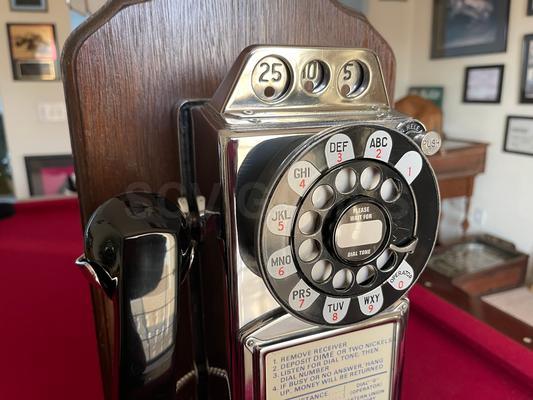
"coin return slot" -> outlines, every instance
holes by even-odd
[[[376,261],[376,265],[379,270],[385,272],[389,270],[393,267],[394,267],[396,259],[396,254],[387,248],[377,259]]]
[[[330,186],[326,185],[322,185],[317,187],[313,193],[312,198],[313,205],[318,209],[324,209],[329,208],[332,204],[334,200],[334,191]]]
[[[336,188],[339,192],[344,194],[352,191],[355,187],[357,181],[357,177],[355,171],[350,168],[345,168],[340,170],[337,175],[335,179],[335,184]]]
[[[353,274],[351,270],[345,268],[339,271],[334,275],[332,283],[333,287],[337,290],[341,291],[345,291],[349,289],[352,285],[354,278]]]
[[[380,190],[380,194],[383,200],[387,202],[392,202],[396,201],[399,197],[401,193],[401,183],[394,179],[390,178],[385,180],[382,185]]]
[[[298,226],[301,232],[306,235],[310,235],[314,233],[319,229],[320,223],[320,216],[316,212],[312,211],[308,211],[300,217]]]
[[[381,180],[381,174],[380,170],[376,167],[371,166],[368,167],[362,172],[360,180],[361,186],[366,190],[374,190],[379,184]]]
[[[328,280],[331,276],[333,268],[331,263],[326,260],[319,260],[313,267],[311,271],[311,277],[315,282],[322,283]]]
[[[298,250],[298,254],[301,260],[305,262],[309,262],[315,259],[319,256],[321,250],[320,245],[317,240],[311,239],[306,239],[300,246]]]
[[[368,286],[372,284],[375,279],[376,275],[376,272],[373,266],[367,265],[362,267],[358,270],[358,271],[356,275],[356,282],[361,286]]]
[[[269,86],[264,89],[264,93],[265,97],[270,98],[275,95],[275,89],[273,87]]]

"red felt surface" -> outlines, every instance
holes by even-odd
[[[421,286],[417,285],[410,291],[411,308],[406,340],[405,361],[403,376],[402,399],[468,399],[529,400],[533,399],[533,352],[522,346],[480,321],[438,297]]]
[[[74,260],[82,251],[81,229],[77,203],[71,200],[18,204],[16,216],[0,221],[0,299],[2,306],[0,341],[3,345],[0,367],[0,399],[34,400],[39,399],[70,400],[102,400],[97,353],[88,286],[84,278],[74,265]],[[407,334],[405,364],[403,376],[402,399],[412,400],[421,399],[507,399],[512,400],[533,399],[533,353],[422,288],[415,287],[410,294],[412,307]]]
[[[2,344],[0,368],[0,399],[20,400],[61,399],[95,400],[102,398],[96,345],[89,290],[84,278],[74,265],[74,260],[81,254],[83,245],[79,213],[77,202],[72,200],[36,202],[17,204],[15,216],[0,221],[0,290],[1,318],[0,343]]]

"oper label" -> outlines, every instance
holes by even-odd
[[[327,140],[325,147],[325,156],[328,167],[332,167],[336,165],[349,160],[354,159],[354,152],[353,145],[351,139],[347,135],[343,134],[336,134]]]
[[[338,323],[342,321],[345,317],[347,313],[350,304],[351,298],[341,298],[327,297],[324,305],[323,312],[323,316],[325,321],[332,324]]]
[[[389,277],[388,282],[393,288],[399,291],[405,290],[410,286],[414,279],[414,273],[413,269],[405,259],[399,266],[393,274]]]
[[[268,272],[273,278],[278,279],[283,279],[296,273],[296,269],[293,260],[290,246],[288,246],[276,251],[269,257],[267,267]]]
[[[283,236],[290,236],[290,234],[294,217],[296,211],[296,207],[294,206],[283,204],[272,207],[267,216],[267,224],[268,230],[272,233],[276,235]]]
[[[316,167],[312,163],[308,161],[299,161],[292,164],[288,172],[288,183],[291,189],[295,192],[301,197],[305,192],[320,175],[320,173]]]
[[[290,292],[288,300],[289,304],[294,310],[298,311],[302,311],[310,307],[319,296],[319,293],[312,289],[301,279]]]
[[[409,184],[410,184],[414,181],[421,171],[422,167],[422,157],[418,152],[414,151],[410,151],[405,153],[397,163],[395,167],[404,177]]]
[[[367,140],[364,155],[365,158],[370,158],[386,162],[389,160],[393,145],[391,136],[387,132],[382,130],[378,130],[371,134]]]
[[[371,291],[358,297],[359,305],[362,313],[369,316],[377,313],[382,307],[384,302],[383,299],[383,294],[380,286]]]

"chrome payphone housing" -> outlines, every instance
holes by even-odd
[[[183,102],[178,113],[179,138],[182,154],[189,153],[190,174],[183,176],[190,200],[199,195],[206,197],[205,213],[213,222],[199,249],[199,288],[203,304],[203,325],[210,338],[203,343],[208,365],[219,372],[209,378],[209,391],[218,399],[278,399],[299,398],[287,386],[277,387],[270,363],[287,348],[294,349],[320,343],[336,347],[335,341],[361,337],[366,332],[387,337],[391,342],[386,383],[380,398],[396,398],[400,395],[398,374],[401,368],[403,334],[409,303],[403,296],[423,269],[435,242],[440,207],[436,180],[425,156],[437,151],[441,140],[433,133],[426,133],[422,124],[392,110],[377,57],[372,51],[362,49],[255,46],[245,49],[211,100],[204,102]],[[382,189],[362,189],[358,195],[336,189],[334,196],[336,203],[325,211],[313,210],[312,192],[319,185],[331,187],[343,165],[349,165],[357,182],[368,167],[381,166],[381,180],[389,176],[401,204],[382,206],[378,200]],[[311,286],[310,271],[305,272],[304,260],[316,262],[315,251],[306,247],[309,240],[318,240],[319,251],[329,255],[330,277]],[[360,282],[353,275],[336,297],[331,275],[345,264],[358,271],[365,262],[373,263]],[[266,216],[277,206],[269,202],[286,198],[295,200],[280,211],[279,232],[274,234]],[[295,163],[308,163],[317,160],[305,171],[301,188],[285,176]],[[275,251],[283,251],[291,267],[272,272],[267,265]],[[341,238],[346,229],[377,233],[371,251],[361,237]],[[285,279],[291,279],[289,287],[300,289],[300,312],[286,295]],[[305,212],[315,213],[321,222],[307,234],[302,226]],[[388,251],[395,254],[390,269],[384,272],[377,268],[378,258]],[[349,144],[339,145],[328,155],[327,144],[335,146],[335,137],[348,138]],[[377,139],[380,156],[368,154],[370,139]],[[365,290],[380,301],[366,307]],[[321,382],[318,390],[333,396],[332,388]],[[400,152],[382,146],[387,140]],[[339,306],[344,314],[327,312]],[[394,212],[407,227],[395,222]],[[287,241],[275,249],[278,239]],[[372,220],[363,223],[356,218]]]

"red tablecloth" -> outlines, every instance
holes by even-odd
[[[102,399],[101,383],[98,368],[98,359],[89,289],[86,280],[75,267],[73,261],[83,252],[82,233],[78,206],[76,200],[67,200],[34,202],[17,204],[15,216],[0,221],[0,303],[2,307],[0,338],[2,345],[2,361],[0,365],[0,399],[13,400],[63,399],[92,400]]]
[[[102,393],[88,285],[80,272],[74,266],[73,261],[82,251],[82,239],[78,206],[75,200],[49,201],[23,203],[16,205],[17,215],[0,221],[0,299],[2,306],[0,341],[3,345],[0,369],[0,399],[33,400],[41,399],[68,400],[100,400]],[[422,287],[415,287],[410,294],[412,304],[406,342],[406,353],[403,377],[402,400],[465,399],[533,400],[533,353],[430,293]]]

